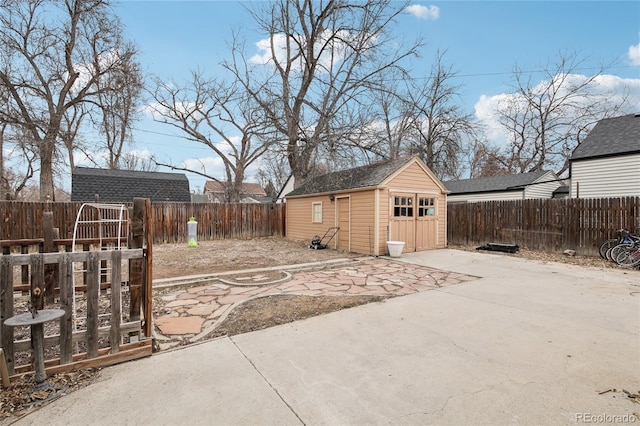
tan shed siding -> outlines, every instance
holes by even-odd
[[[316,235],[322,236],[326,232],[328,228],[335,226],[335,202],[332,203],[326,195],[322,196],[299,198],[288,198],[286,204],[286,237],[293,240],[300,241],[310,241]],[[323,212],[322,223],[312,223],[312,204],[315,202],[322,202]],[[335,240],[330,242],[330,247],[334,247]]]
[[[577,197],[584,198],[640,196],[640,154],[579,161],[573,162],[571,168],[571,182],[570,195],[573,199]]]
[[[388,189],[381,193],[381,205],[380,210],[386,217],[381,217],[381,234],[380,255],[387,252],[386,244],[388,229],[390,218],[390,192],[414,192],[420,195],[427,195],[434,196],[437,200],[437,247],[441,248],[446,247],[446,211],[447,195],[441,192],[441,188],[418,164],[414,163],[408,167],[400,174],[388,182]],[[384,207],[382,201],[382,200],[384,200]]]
[[[351,193],[351,251],[364,254],[374,254],[375,230],[375,190],[369,191],[357,192]]]
[[[465,194],[455,195],[449,194],[447,198],[447,202],[477,202],[497,200],[518,200],[523,198],[523,193],[520,189],[516,191],[485,192],[484,193],[470,194]]]
[[[397,190],[406,191],[414,191],[419,192],[432,191],[435,193],[439,193],[440,189],[436,183],[432,180],[418,164],[413,163],[390,181],[389,181],[388,186],[391,191]]]
[[[378,234],[379,240],[378,251],[377,255],[383,255],[387,252],[386,242],[388,239],[388,231],[390,216],[390,195],[389,190],[385,188],[380,190],[379,195],[379,225]]]

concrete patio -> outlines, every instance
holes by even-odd
[[[104,369],[100,381],[64,397],[16,422],[20,425],[141,424],[457,424],[516,424],[635,423],[640,406],[622,391],[640,392],[640,271],[600,269],[525,260],[493,254],[440,250],[405,255],[400,259],[408,268],[427,267],[480,278],[395,298],[263,330],[160,353],[153,357]]]

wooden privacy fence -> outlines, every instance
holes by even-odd
[[[561,251],[565,249],[574,249],[578,254],[598,256],[598,246],[603,240],[616,237],[619,229],[625,228],[631,231],[640,230],[640,197],[581,199],[541,199],[448,204],[448,242],[452,244],[479,245],[492,242],[517,244],[521,247],[534,250],[551,251]]]
[[[245,239],[274,236],[285,237],[285,204],[242,204],[190,203],[152,203],[155,242],[187,242],[187,221],[193,216],[198,223],[197,228],[197,235],[199,240],[231,239]]]
[[[231,204],[162,202],[150,204],[153,227],[154,242],[185,242],[187,238],[187,221],[193,216],[198,223],[198,240],[231,239],[246,239],[273,236],[283,237],[285,233],[285,204]],[[50,203],[32,202],[0,201],[0,240],[36,239],[42,237],[44,231],[42,222],[43,212],[52,211],[54,218],[54,227],[59,229],[60,238],[71,238],[77,213],[83,203],[60,202]],[[130,207],[131,203],[125,204]]]

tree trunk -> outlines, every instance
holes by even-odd
[[[53,149],[54,145],[46,140],[42,142],[40,150],[40,201],[55,201],[53,174]]]

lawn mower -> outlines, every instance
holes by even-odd
[[[322,249],[326,249],[330,241],[332,240],[339,230],[339,227],[330,227],[321,238],[319,235],[314,236],[310,244],[309,245],[309,249],[316,249],[314,250]]]

